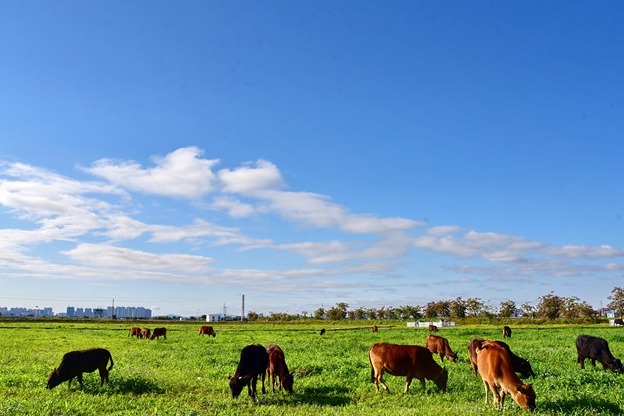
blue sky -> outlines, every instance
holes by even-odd
[[[81,307],[116,305],[153,307],[155,313],[191,315],[222,311],[240,313],[240,296],[245,293],[247,311],[299,313],[345,301],[352,308],[427,304],[431,300],[478,297],[496,308],[503,300],[532,303],[552,291],[561,296],[576,296],[599,308],[614,287],[624,285],[624,162],[624,6],[619,2],[499,2],[401,1],[341,2],[239,1],[119,2],[3,2],[0,17],[0,306],[51,306],[59,313],[69,305]]]

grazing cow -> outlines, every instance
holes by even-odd
[[[262,385],[262,393],[266,393],[264,381],[265,381],[265,374],[269,361],[268,353],[264,347],[260,345],[248,345],[242,349],[240,359],[234,376],[229,378],[229,383],[232,394],[232,398],[238,397],[246,384],[249,396],[255,398],[258,375],[261,375]]]
[[[148,328],[142,328],[140,332],[139,338],[145,339],[149,339],[151,335],[151,330]]]
[[[375,324],[372,328],[372,332],[374,333],[378,332],[378,328]]]
[[[166,328],[162,327],[160,328],[155,328],[149,339],[151,340],[156,339],[158,339],[162,335],[165,340],[167,339],[166,334]]]
[[[512,331],[510,327],[508,326],[504,326],[503,329],[503,338],[511,338]]]
[[[483,341],[476,349],[478,370],[484,383],[485,393],[485,403],[488,404],[488,390],[491,390],[494,398],[494,403],[502,408],[504,404],[505,395],[509,393],[517,404],[524,410],[534,410],[536,405],[536,395],[532,385],[523,383],[514,371],[511,362],[511,358],[506,349],[497,343],[488,341]]]
[[[321,328],[320,335],[324,335],[326,331],[324,327],[322,330]]]
[[[426,339],[426,348],[434,354],[438,353],[441,361],[443,363],[444,357],[448,358],[452,362],[457,362],[457,354],[452,351],[449,344],[447,339],[443,337],[434,335],[428,335]]]
[[[128,336],[133,336],[131,337],[137,336],[135,337],[139,338],[141,330],[140,328],[136,327],[131,327]]]
[[[438,332],[439,330],[437,326],[433,325],[429,324],[431,325],[428,325],[428,330],[431,332]]]
[[[614,320],[614,325],[617,326],[624,326],[624,322],[623,319],[619,318]]]
[[[505,342],[501,341],[489,341],[499,345],[505,349],[510,356],[512,367],[515,373],[519,373],[521,378],[535,377],[535,373],[533,371],[529,361],[513,353]],[[478,370],[476,349],[481,343],[485,341],[484,339],[476,338],[470,341],[468,348],[469,356],[474,377],[477,377]]]
[[[268,375],[271,379],[272,389],[273,393],[277,378],[278,386],[280,390],[283,388],[289,393],[293,393],[293,373],[289,373],[288,367],[285,361],[285,357],[283,351],[279,346],[272,344],[267,347],[268,358],[269,362],[267,367]]]
[[[199,335],[203,335],[205,334],[211,336],[216,337],[216,334],[212,326],[201,326],[199,330]]]
[[[595,366],[596,361],[600,362],[605,370],[608,369],[617,373],[623,373],[624,371],[621,360],[615,358],[610,351],[606,340],[601,338],[587,335],[579,335],[576,341],[576,345],[578,357],[578,361],[581,369],[584,369],[584,362],[586,358],[590,358],[593,369]]]
[[[371,381],[375,383],[375,387],[377,392],[379,391],[379,383],[389,392],[388,386],[384,383],[383,378],[384,371],[396,376],[406,376],[406,385],[404,390],[404,394],[408,392],[409,387],[413,378],[419,379],[424,391],[425,389],[425,379],[432,380],[438,388],[445,392],[447,387],[448,374],[447,370],[438,365],[432,358],[432,354],[427,348],[420,346],[379,343],[372,346],[369,351],[369,360],[371,367]]]
[[[68,381],[68,388],[70,388],[73,378],[77,378],[81,386],[83,385],[83,373],[92,372],[98,369],[101,380],[100,386],[107,382],[109,373],[113,366],[113,361],[112,356],[108,350],[99,348],[85,350],[68,352],[63,356],[61,364],[51,372],[48,378],[46,389],[51,389],[65,381]],[[110,359],[110,367],[105,368]]]

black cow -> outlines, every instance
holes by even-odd
[[[260,345],[248,345],[242,349],[240,359],[234,376],[229,378],[230,387],[232,394],[232,398],[238,397],[245,385],[248,387],[248,393],[250,397],[254,398],[256,393],[256,388],[258,376],[261,375],[262,385],[262,393],[266,393],[264,381],[266,371],[269,361],[268,354],[265,348]]]
[[[624,322],[623,319],[619,318],[618,318],[614,320],[614,325],[617,326],[624,326]]]
[[[584,369],[584,363],[585,359],[589,358],[594,368],[596,361],[600,362],[605,370],[608,369],[617,373],[624,373],[624,371],[621,360],[615,358],[610,351],[606,340],[601,338],[588,335],[579,335],[576,341],[576,345],[578,356],[578,361],[581,369]]]
[[[54,369],[49,376],[46,388],[51,389],[65,381],[68,381],[68,388],[70,388],[73,378],[77,378],[82,387],[83,382],[83,373],[92,372],[98,369],[101,380],[100,386],[104,385],[104,381],[108,382],[108,375],[113,366],[113,361],[112,356],[108,350],[99,348],[68,352],[63,356],[62,361],[58,368]],[[110,367],[105,368],[110,359]]]

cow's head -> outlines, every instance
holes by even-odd
[[[519,384],[516,389],[516,391],[513,395],[515,400],[520,407],[525,410],[533,411],[536,406],[536,395],[534,390],[531,384]]]
[[[252,377],[248,375],[241,377],[229,377],[229,383],[232,394],[232,398],[235,398],[239,396],[243,388],[248,385]]]
[[[47,389],[51,389],[62,383],[61,377],[59,375],[58,370],[56,367],[51,373],[48,378],[46,387]]]
[[[293,385],[294,381],[293,372],[285,374],[283,381],[283,386],[285,390],[289,393],[293,393]]]
[[[448,372],[445,368],[441,368],[440,372],[435,377],[433,380],[437,387],[444,392],[446,392],[447,386],[448,376]]]
[[[449,352],[447,356],[450,361],[453,362],[457,362],[458,357],[456,352]]]
[[[620,359],[614,359],[612,362],[608,363],[608,368],[613,371],[617,373],[624,373],[624,369],[622,363]]]
[[[520,373],[523,378],[534,377],[535,377],[535,373],[534,373],[530,364],[528,360],[521,358],[518,362],[520,363],[519,367]]]

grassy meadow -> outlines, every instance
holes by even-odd
[[[373,333],[361,323],[269,324],[230,323],[214,325],[218,337],[197,336],[200,323],[144,322],[135,326],[167,326],[167,340],[141,340],[128,337],[128,329],[135,324],[124,322],[62,322],[0,321],[0,415],[335,415],[496,415],[501,413],[491,405],[485,407],[483,382],[473,377],[467,355],[466,346],[471,338],[501,339],[501,326],[468,326],[442,329],[438,334],[447,338],[453,350],[460,353],[458,363],[443,362],[449,373],[448,392],[443,394],[428,380],[425,393],[416,379],[407,395],[402,394],[405,377],[384,376],[391,392],[376,393],[371,379],[367,353],[370,346],[378,342],[424,345],[427,330],[407,328],[404,323],[377,323],[380,332]],[[596,415],[624,414],[624,376],[603,371],[600,364],[595,371],[586,361],[586,369],[581,371],[576,363],[575,338],[582,333],[605,337],[615,357],[624,358],[624,328],[611,328],[603,324],[588,326],[529,326],[513,327],[513,337],[507,341],[515,353],[530,360],[537,377],[531,380],[537,395],[537,414]],[[281,345],[290,369],[295,373],[294,393],[272,392],[268,382],[267,394],[258,393],[256,400],[249,399],[245,388],[239,398],[231,399],[227,377],[234,373],[242,347],[252,343]],[[100,388],[98,371],[85,374],[84,388],[75,379],[70,390],[65,382],[52,390],[45,389],[48,374],[59,364],[64,352],[101,346],[111,351],[114,361],[109,384]],[[524,414],[511,398],[507,396],[504,414]],[[322,326],[328,330],[324,336],[318,335]]]

